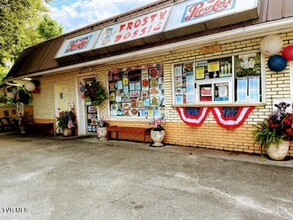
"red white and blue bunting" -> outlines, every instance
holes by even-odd
[[[205,120],[207,116],[210,111],[210,108],[205,107],[197,108],[199,107],[192,108],[194,107],[179,107],[181,108],[177,108],[177,110],[181,118],[186,124],[190,126],[194,126],[198,127],[202,125]]]
[[[227,129],[235,129],[243,125],[243,124],[246,120],[251,112],[253,111],[254,107],[216,107],[212,109],[212,112],[219,126],[220,126]]]
[[[202,125],[206,118],[209,112],[212,111],[213,115],[214,115],[215,119],[219,125],[220,126],[226,129],[232,130],[237,128],[243,125],[243,124],[246,120],[255,107],[194,107],[196,108],[190,107],[179,107],[181,108],[177,108],[177,110],[181,118],[186,124],[190,126],[194,126],[198,127]]]

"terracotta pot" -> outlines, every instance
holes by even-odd
[[[161,131],[157,131],[151,130],[151,137],[154,143],[151,145],[157,147],[164,146],[164,144],[162,142],[164,138],[165,134],[165,131],[163,130]]]
[[[290,142],[288,141],[282,141],[279,145],[273,144],[271,144],[267,150],[267,152],[270,158],[274,160],[283,160],[286,156],[288,153]]]

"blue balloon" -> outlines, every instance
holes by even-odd
[[[268,66],[272,71],[279,72],[283,71],[287,66],[287,61],[283,56],[279,55],[274,55],[270,57],[268,61]]]

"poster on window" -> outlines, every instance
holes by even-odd
[[[235,79],[237,80],[237,92],[236,90],[237,98],[237,102],[247,102],[247,97],[248,99],[247,92],[248,87],[247,82],[247,77],[242,77],[244,78],[239,78]]]
[[[181,94],[177,94],[176,97],[176,101],[175,99],[176,104],[180,105],[183,104],[183,95]]]
[[[205,77],[205,68],[203,67],[199,67],[195,69],[196,77],[196,79],[204,79]]]
[[[121,69],[119,71],[113,70],[111,74],[108,74],[113,76],[109,82],[109,86],[110,116],[145,117],[151,117],[155,114],[154,109],[157,108],[164,108],[164,81],[162,67],[160,64],[152,64],[154,65],[137,66],[129,68]],[[121,77],[116,77],[118,71]]]
[[[149,89],[149,80],[148,75],[142,75],[142,90],[144,91],[148,91]]]
[[[195,102],[195,87],[194,89],[195,82],[194,77],[193,75],[189,75],[187,76],[186,77],[186,102],[189,104],[194,104]]]
[[[214,72],[219,71],[220,68],[219,61],[215,61],[213,62],[209,62],[208,65],[208,72]]]
[[[229,84],[227,83],[218,83],[220,84],[215,84],[215,88],[216,86],[217,90],[215,90],[215,98],[217,95],[217,100],[215,99],[217,101],[228,101],[229,99]]]
[[[182,76],[178,76],[176,77],[175,78],[175,87],[182,87]]]
[[[174,72],[175,76],[181,76],[182,74],[182,65],[175,65]]]
[[[260,77],[256,76],[258,77],[251,77],[247,78],[249,79],[249,101],[252,102],[259,102],[260,100]]]

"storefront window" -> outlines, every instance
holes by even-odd
[[[152,65],[142,66],[124,69],[116,69],[108,72],[109,87],[110,111],[110,116],[129,117],[158,117],[165,114],[165,110],[164,83],[164,77],[161,63]]]
[[[262,93],[261,60],[261,53],[252,53],[250,54],[245,54],[219,58],[185,63],[174,64],[173,72],[174,92],[174,101],[175,105],[219,104],[226,104],[237,103],[241,104],[246,103],[258,103],[262,102]]]

